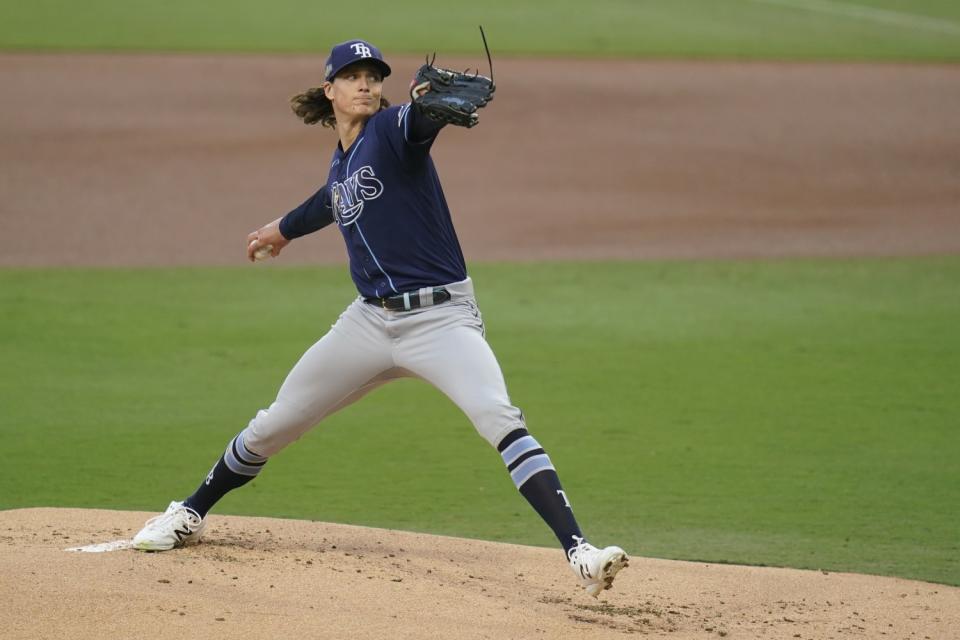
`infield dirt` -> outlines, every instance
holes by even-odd
[[[475,130],[446,129],[432,149],[467,260],[722,258],[953,253],[960,250],[960,65],[716,63],[617,61],[538,61],[497,59],[497,94]],[[324,183],[336,136],[329,130],[302,125],[288,109],[288,97],[318,83],[319,59],[307,56],[0,55],[0,141],[0,216],[9,227],[0,265],[219,265],[244,263],[246,233],[292,209]],[[346,261],[340,234],[326,229],[286,248],[282,264]],[[393,59],[394,77],[386,79],[385,95],[399,102],[419,59]],[[480,60],[439,59],[455,69],[478,65]]]
[[[433,151],[468,261],[483,260],[913,255],[960,252],[960,66],[542,61],[497,60],[498,96],[474,131],[446,130]],[[593,638],[633,634],[677,638],[950,638],[960,626],[960,589],[888,578],[636,559],[599,602],[580,593],[559,551],[329,524],[213,515],[206,543],[167,554],[66,552],[66,548],[130,537],[151,514],[63,509],[0,511],[0,627],[4,638],[304,637],[309,638]],[[0,266],[243,265],[245,234],[297,205],[323,182],[334,139],[329,131],[305,128],[287,110],[289,96],[317,83],[320,60],[314,56],[60,55],[0,54],[0,216],[7,236]],[[277,264],[345,262],[340,234],[330,231],[295,242]],[[398,101],[419,59],[396,59],[386,94]],[[459,69],[482,61],[439,60]]]

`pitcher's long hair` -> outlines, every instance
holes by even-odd
[[[315,87],[295,96],[290,99],[291,109],[305,124],[312,125],[318,123],[325,127],[334,128],[336,123],[332,102],[326,97],[322,87]],[[381,96],[380,107],[381,111],[390,106],[388,100]]]

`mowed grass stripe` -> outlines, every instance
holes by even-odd
[[[616,542],[638,555],[871,572],[959,584],[960,441],[955,432],[960,411],[960,257],[904,260],[482,265],[473,268],[490,341],[500,359],[513,399],[525,411],[531,430],[549,450],[587,534],[600,543]],[[192,491],[232,435],[272,399],[287,370],[354,296],[343,268],[250,269],[96,270],[0,270],[0,346],[6,366],[0,387],[0,435],[8,467],[0,480],[0,508],[46,505],[156,510]],[[422,382],[401,380],[336,415],[269,462],[259,479],[223,500],[218,512],[329,520],[553,546],[551,535],[518,495],[498,457],[445,396]]]
[[[28,3],[6,3],[0,23],[0,49],[243,52],[308,52],[324,56],[332,43],[363,36],[377,43],[388,57],[402,53],[423,55],[437,50],[442,56],[465,54],[483,58],[477,25],[484,24],[494,56],[658,57],[664,58],[904,60],[952,61],[960,59],[960,42],[952,30],[904,29],[905,17],[891,23],[890,15],[914,15],[909,24],[960,24],[959,5],[943,0],[924,0],[907,4],[893,0],[858,3],[818,2],[799,12],[795,6],[751,0],[650,0],[643,2],[596,0],[586,8],[578,0],[532,1],[494,0],[490,2],[450,4],[427,0],[412,0],[402,3],[374,0],[366,5],[362,28],[332,17],[324,3],[282,0],[266,4],[249,0],[211,0],[201,3],[172,0],[161,4],[142,0],[93,0],[83,3],[65,3],[54,0],[34,0]]]
[[[960,34],[960,23],[956,23],[940,18],[932,18],[899,11],[869,7],[860,4],[830,0],[752,0],[757,3],[779,6],[801,11],[808,11],[846,18],[865,20],[910,29],[916,29],[956,35]]]

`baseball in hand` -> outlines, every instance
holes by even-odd
[[[261,247],[257,249],[254,253],[254,259],[257,261],[261,261],[272,257],[273,245],[269,244]]]

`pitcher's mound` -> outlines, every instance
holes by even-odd
[[[960,627],[960,588],[896,579],[843,574],[692,563],[635,558],[598,601],[583,593],[558,550],[316,522],[211,515],[204,541],[198,546],[153,555],[122,548],[148,517],[156,514],[78,509],[26,509],[0,512],[0,626],[6,639],[253,638],[617,638],[632,634],[680,639],[717,637],[740,638],[946,638]],[[66,551],[95,544],[100,552]]]

